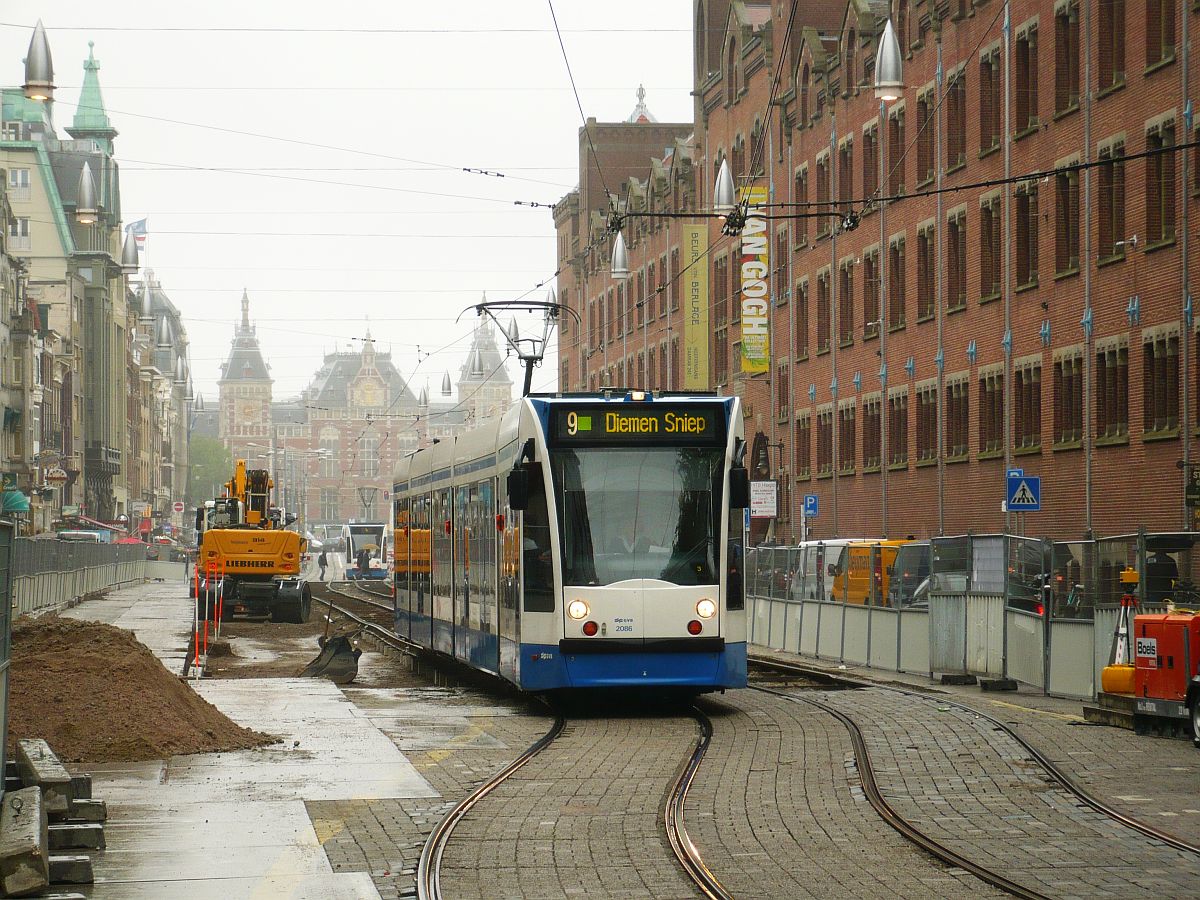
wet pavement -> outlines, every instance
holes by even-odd
[[[336,686],[320,679],[264,678],[194,682],[197,692],[240,725],[280,736],[281,742],[256,750],[84,767],[93,774],[94,796],[108,801],[107,849],[94,855],[95,884],[86,894],[98,898],[369,898],[380,896],[368,872],[335,872],[306,808],[305,802],[401,800],[427,801],[439,795],[372,718],[379,716],[378,703],[365,702],[362,710]],[[190,603],[181,583],[154,583],[118,591],[70,610],[70,617],[103,621],[132,630],[172,672],[180,672],[191,626]],[[392,730],[405,727],[392,720]]]

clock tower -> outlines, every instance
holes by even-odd
[[[250,459],[261,454],[271,443],[271,422],[272,380],[258,344],[255,327],[250,323],[248,295],[244,289],[241,301],[241,321],[236,327],[229,355],[223,366],[219,383],[219,437],[230,451],[234,459],[243,458]],[[224,481],[227,473],[215,473]]]

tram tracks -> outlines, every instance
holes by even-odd
[[[818,708],[841,723],[850,735],[857,767],[865,796],[880,817],[903,836],[938,859],[969,872],[989,884],[1015,896],[1037,898],[1050,896],[975,861],[922,830],[893,807],[886,797],[877,780],[869,746],[863,731],[853,717],[829,702],[792,692],[751,684],[754,690],[780,697],[789,701]],[[940,708],[950,708],[983,720],[1018,744],[1044,772],[1054,786],[1061,789],[1080,804],[1119,824],[1176,850],[1200,856],[1200,847],[1115,809],[1077,785],[1074,780],[1006,723],[978,709],[939,695],[936,700]],[[927,694],[890,685],[879,685],[821,670],[771,659],[755,658],[752,662],[771,671],[818,680],[840,687],[867,687],[929,702],[931,698]]]
[[[507,766],[486,781],[452,808],[435,827],[423,849],[417,871],[418,896],[423,900],[439,900],[444,896],[441,883],[442,862],[456,828],[477,805],[498,790],[529,762],[559,741],[571,719],[560,708],[550,707],[555,717],[551,728]],[[684,824],[684,809],[689,788],[711,740],[712,726],[706,715],[696,707],[689,711],[698,725],[698,735],[681,770],[667,791],[662,821],[670,847],[682,871],[704,897],[714,900],[730,900],[731,896],[707,865],[699,849],[689,835]],[[591,755],[595,749],[589,746],[582,755]]]
[[[702,853],[688,834],[684,820],[684,811],[688,792],[711,741],[713,731],[711,721],[698,707],[689,710],[697,725],[697,736],[689,755],[668,791],[664,804],[663,823],[668,843],[679,865],[703,896],[715,900],[729,900],[731,896],[705,862]],[[567,725],[568,717],[561,711],[551,706],[555,719],[550,729],[506,766],[465,797],[446,814],[434,829],[423,848],[417,871],[418,896],[426,900],[443,897],[440,881],[441,861],[455,829],[468,813],[558,739]],[[355,582],[329,582],[322,586],[325,591],[370,608],[368,615],[376,618],[386,612],[389,623],[393,607],[388,594],[388,603],[365,595],[386,596],[382,593]],[[422,649],[394,635],[389,627],[353,611],[347,605],[327,601],[331,610],[354,622],[374,637],[394,648],[410,654]]]

